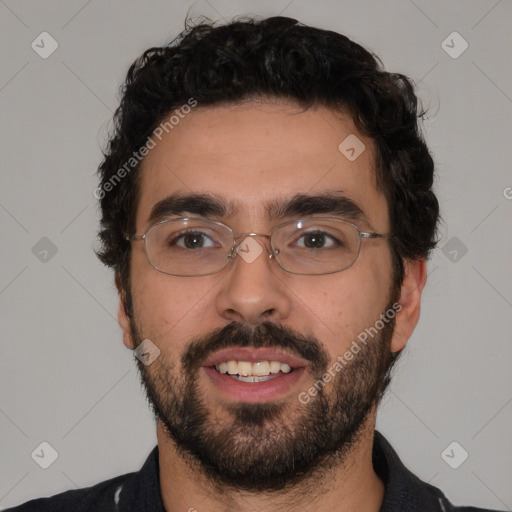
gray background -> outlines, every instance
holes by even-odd
[[[512,385],[511,359],[512,258],[511,223],[512,199],[511,151],[512,141],[511,33],[512,7],[511,0],[415,1],[327,1],[284,0],[267,2],[221,0],[129,2],[86,0],[40,2],[0,0],[0,46],[1,170],[0,209],[1,237],[0,294],[1,328],[0,387],[0,506],[5,508],[29,499],[91,484],[139,468],[156,441],[153,420],[144,399],[131,353],[123,346],[116,318],[117,301],[112,275],[94,258],[93,247],[99,215],[94,197],[95,175],[112,114],[118,103],[117,91],[132,60],[148,47],[168,42],[181,31],[186,13],[220,19],[245,14],[293,16],[306,23],[342,32],[379,54],[388,70],[404,72],[415,80],[429,114],[423,126],[437,165],[437,185],[444,221],[440,246],[429,265],[429,282],[424,293],[422,317],[380,411],[378,428],[388,437],[406,464],[421,478],[443,489],[453,502],[512,510],[511,462]],[[43,440],[58,452],[58,459],[45,471],[30,456]],[[440,454],[455,440],[470,454],[458,469],[452,469]],[[46,30],[60,45],[48,59],[41,58],[30,46]],[[458,58],[450,57],[440,44],[455,30],[470,44]],[[458,52],[462,41],[453,38],[445,42]],[[456,463],[462,452],[458,447],[449,454]]]

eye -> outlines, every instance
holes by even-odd
[[[169,240],[168,245],[172,247],[173,246],[177,246],[184,249],[199,249],[204,248],[219,247],[220,245],[215,242],[211,237],[199,231],[188,231],[174,236]]]
[[[339,241],[331,235],[323,231],[317,230],[303,233],[298,237],[294,245],[310,249],[316,249],[329,248],[341,245]]]

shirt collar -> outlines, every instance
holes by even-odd
[[[151,452],[140,471],[131,474],[124,483],[119,498],[119,502],[117,506],[117,510],[125,512],[138,512],[142,510],[149,512],[165,512],[161,496],[159,477],[159,456],[158,445]]]
[[[446,498],[440,490],[429,484],[422,481],[407,469],[401,461],[397,454],[383,435],[375,431],[372,457],[374,469],[385,485],[385,495],[379,512],[394,512],[398,510],[406,510],[410,512],[427,512],[440,511],[445,512],[453,510],[453,506]]]

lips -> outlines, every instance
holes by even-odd
[[[276,349],[244,347],[222,349],[206,359],[201,368],[210,382],[220,393],[225,399],[241,402],[259,403],[277,399],[290,392],[305,371],[307,363],[300,358]],[[259,365],[271,362],[269,366],[274,372],[268,371],[266,375],[257,376]],[[229,365],[230,373],[226,370]],[[279,363],[279,370],[276,368]]]

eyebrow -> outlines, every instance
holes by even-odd
[[[276,200],[267,205],[267,212],[270,217],[282,218],[296,216],[303,216],[321,214],[325,214],[339,216],[350,220],[368,223],[368,218],[360,206],[354,201],[345,195],[332,193],[314,194],[298,194],[283,202]]]
[[[369,224],[368,218],[360,206],[354,201],[341,193],[324,193],[320,194],[298,194],[288,199],[274,199],[265,205],[266,217],[281,219],[289,217],[325,214],[339,216],[349,220],[361,222]],[[224,218],[229,217],[243,210],[243,203],[239,201],[227,201],[222,198],[208,194],[185,194],[175,193],[154,204],[148,219],[149,223],[166,217],[176,215],[181,216],[190,214],[207,218],[211,217]]]

